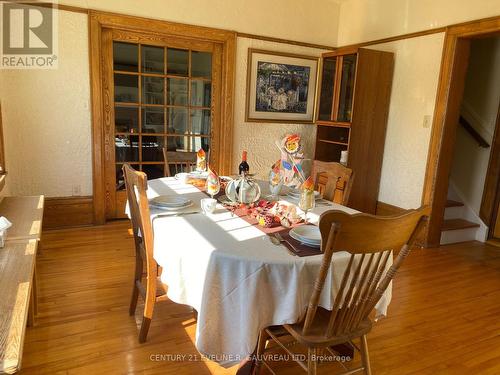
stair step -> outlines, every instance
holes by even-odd
[[[448,220],[444,220],[442,227],[442,231],[446,231],[463,229],[480,227],[480,225],[479,224],[462,219],[446,219]]]
[[[465,205],[461,202],[453,200],[448,199],[446,203],[446,207],[461,207]]]

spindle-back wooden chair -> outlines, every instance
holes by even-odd
[[[349,370],[340,362],[348,370],[345,374],[363,370],[367,375],[371,374],[366,336],[372,326],[369,316],[381,297],[403,261],[408,255],[413,244],[426,219],[427,208],[421,208],[397,217],[381,217],[365,214],[350,215],[341,211],[327,211],[321,215],[319,225],[323,241],[321,246],[324,253],[322,262],[304,318],[299,323],[268,327],[260,332],[257,351],[257,373],[262,363],[268,367],[267,363],[260,361],[265,349],[267,340],[273,340],[293,357],[308,374],[316,374],[317,350],[326,350],[332,352],[331,346],[347,343],[352,344],[352,340],[360,338],[361,344],[360,349],[362,366]],[[346,251],[351,254],[331,311],[318,306],[319,301],[331,263],[333,252]],[[285,335],[291,335],[295,341],[309,348],[307,364],[301,361],[279,339]],[[393,263],[389,266],[393,251],[400,250]]]
[[[193,171],[196,165],[196,161],[197,157],[196,152],[183,152],[167,151],[166,147],[163,148],[164,164],[164,177],[171,177],[170,167],[172,166],[175,174],[183,172],[189,172]]]
[[[326,162],[317,160],[313,160],[312,175],[315,185],[315,189],[319,191],[325,199],[329,200],[342,205],[347,205],[354,178],[354,174],[352,170],[336,162]]]
[[[145,303],[139,335],[139,342],[145,342],[148,334],[150,324],[153,314],[154,306],[156,302],[167,300],[166,292],[167,288],[159,279],[161,273],[161,269],[157,264],[153,257],[153,231],[150,216],[149,205],[146,193],[147,187],[147,178],[145,173],[134,170],[130,165],[124,163],[123,170],[131,219],[136,252],[136,263],[133,286],[132,296],[130,304],[129,313],[131,316],[135,315],[139,294],[143,297]]]

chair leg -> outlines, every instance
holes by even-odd
[[[196,322],[198,319],[198,313],[193,307],[192,309],[193,318]]]
[[[134,279],[134,284],[132,294],[129,310],[129,315],[134,317],[136,309],[139,295],[139,293]]]
[[[370,361],[366,335],[362,335],[364,336],[361,336],[361,359],[365,370],[365,374],[367,375],[371,375]]]
[[[142,259],[140,253],[136,253],[136,263],[134,279],[133,286],[132,295],[129,310],[129,315],[132,316],[135,314],[137,303],[138,302],[139,292],[137,286],[137,282],[139,281],[140,282],[142,277],[143,269],[143,264]]]
[[[152,319],[145,316],[143,316],[140,329],[139,336],[139,343],[143,343],[146,341],[150,325]]]
[[[308,375],[316,375],[317,365],[317,361],[316,348],[308,348],[308,360],[307,365],[308,371]]]
[[[143,344],[146,340],[148,334],[149,328],[153,314],[154,307],[156,300],[156,277],[153,282],[149,277],[147,280],[147,286],[144,304],[144,309],[142,321],[139,336],[139,342]]]
[[[269,335],[267,334],[265,329],[262,329],[259,335],[257,347],[256,358],[255,366],[254,375],[258,375],[260,371],[262,364],[262,357],[264,353]]]

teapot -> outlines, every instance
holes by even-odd
[[[249,178],[246,174],[242,173],[242,174],[239,178],[231,180],[227,185],[225,191],[226,195],[230,201],[236,203],[240,203],[249,204],[255,202],[260,199],[261,191],[260,187],[257,182]]]

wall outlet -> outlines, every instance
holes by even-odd
[[[431,115],[424,115],[423,120],[423,128],[430,128],[431,126]]]
[[[81,186],[79,185],[74,185],[72,188],[72,195],[75,196],[80,196],[81,194]]]

